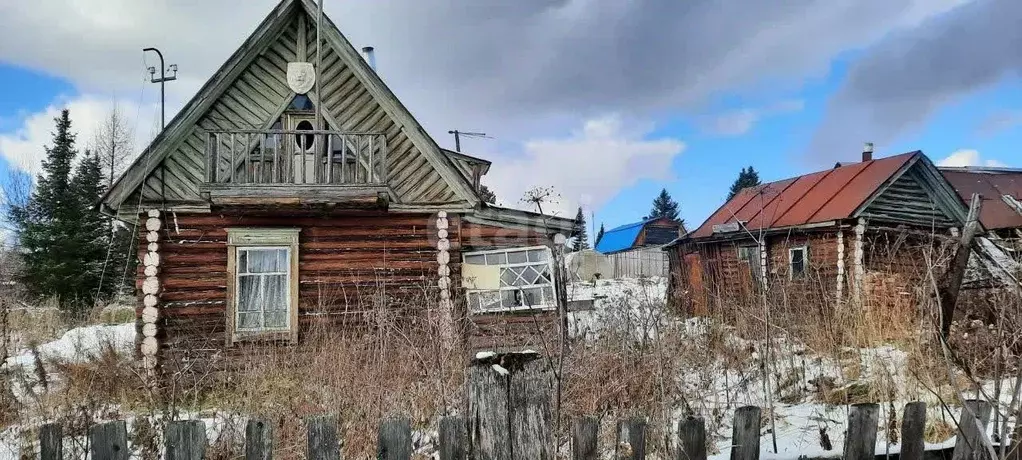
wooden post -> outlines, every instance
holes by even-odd
[[[598,448],[599,426],[599,420],[594,417],[584,417],[577,420],[573,428],[571,441],[572,453],[572,460],[598,460],[601,456]]]
[[[205,424],[199,420],[191,420],[187,421],[174,421],[169,423],[165,431],[166,460],[200,460],[205,458],[206,443]]]
[[[844,447],[843,460],[874,460],[875,456],[877,431],[878,427],[879,405],[872,403],[851,405],[848,418],[848,425]]]
[[[63,460],[63,448],[62,441],[63,437],[62,426],[58,423],[49,423],[41,426],[39,435],[40,445],[41,460]]]
[[[469,421],[469,430],[473,455],[477,460],[511,460],[510,425],[507,412],[508,402],[508,375],[497,371],[487,365],[472,365],[468,371],[470,412]]]
[[[732,447],[730,457],[731,460],[758,460],[760,456],[760,443],[761,409],[755,406],[745,406],[736,410],[733,422],[732,437]]]
[[[924,456],[924,435],[926,420],[926,402],[910,402],[905,406],[901,429],[901,448],[899,460],[922,460]]]
[[[377,459],[382,460],[410,460],[412,452],[412,445],[410,421],[406,418],[399,418],[382,421],[379,426],[378,439],[378,452]]]
[[[127,441],[127,434],[126,423],[123,421],[115,421],[93,426],[90,430],[90,453],[92,459],[113,460],[127,460],[130,456],[130,452]]]
[[[467,460],[467,455],[468,451],[466,441],[465,422],[462,417],[454,416],[450,416],[441,418],[439,428],[439,460]]]
[[[536,359],[527,362],[512,373],[509,386],[509,403],[508,408],[512,435],[511,446],[514,459],[546,460],[554,458],[553,442],[552,438],[550,389],[553,385],[548,361],[540,359]]]
[[[703,418],[689,417],[679,423],[679,446],[676,458],[679,460],[706,460],[706,441],[705,422]]]
[[[617,442],[615,448],[615,459],[645,460],[645,445],[646,421],[644,417],[639,416],[619,421],[617,427]]]
[[[307,460],[339,460],[340,456],[337,429],[337,421],[335,416],[324,415],[310,418],[307,423],[308,434],[307,435]]]
[[[273,425],[263,420],[257,419],[250,419],[246,425],[245,460],[272,460],[273,438]]]
[[[968,216],[960,238],[960,244],[956,249],[951,265],[938,290],[941,312],[941,332],[944,338],[948,338],[960,290],[972,250],[972,242],[978,230],[978,218],[981,207],[980,195],[973,193]]]
[[[968,460],[983,459],[990,460],[982,440],[982,435],[976,420],[985,430],[990,420],[991,407],[988,402],[980,400],[967,400],[958,421],[959,428],[956,443],[952,455],[952,460]]]

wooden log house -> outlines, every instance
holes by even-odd
[[[840,164],[830,169],[743,189],[708,218],[699,228],[667,246],[671,271],[669,301],[690,315],[709,315],[718,304],[745,300],[757,303],[760,289],[787,290],[788,294],[807,303],[812,295],[823,305],[866,302],[879,299],[888,304],[916,305],[916,292],[924,283],[926,270],[934,268],[938,276],[948,267],[926,267],[925,252],[952,241],[953,232],[964,225],[968,210],[960,196],[926,155],[918,151],[873,160],[872,145],[867,144],[861,162]]]
[[[572,220],[493,206],[479,199],[480,178],[491,168],[488,161],[440,148],[339,30],[327,17],[317,44],[318,9],[312,0],[283,0],[123,174],[104,197],[102,210],[139,227],[139,351],[148,369],[180,364],[190,356],[228,355],[248,341],[299,344],[313,327],[343,328],[367,322],[368,309],[384,307],[398,315],[419,316],[433,304],[450,331],[464,331],[473,348],[541,347],[534,335],[555,324],[551,237],[571,231]],[[464,290],[461,279],[463,265],[497,277],[481,288]]]

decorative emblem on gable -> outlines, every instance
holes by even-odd
[[[289,62],[287,65],[287,80],[290,88],[297,94],[306,94],[314,87],[316,78],[315,71],[313,64],[308,62]]]

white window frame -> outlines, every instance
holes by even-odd
[[[285,325],[281,327],[269,327],[263,326],[251,328],[242,328],[240,320],[242,313],[253,313],[240,311],[241,294],[234,297],[234,317],[237,332],[246,334],[284,332],[290,331],[291,321],[290,315],[285,315]],[[291,266],[288,262],[284,272],[251,273],[243,273],[240,268],[235,270],[234,280],[236,288],[236,292],[240,292],[241,282],[242,277],[263,277],[284,275],[288,289],[286,289],[284,305],[289,307],[291,294],[290,287],[292,279]],[[235,248],[237,260],[241,260],[241,253],[252,251],[274,251],[283,250],[286,254],[286,260],[290,261],[292,250],[291,246],[248,246]],[[258,311],[265,319],[266,309]]]
[[[519,247],[464,253],[462,259],[463,263],[468,264],[467,260],[471,257],[478,256],[485,256],[497,254],[505,254],[505,261],[508,253],[536,251],[544,251],[546,258],[545,262],[551,282],[531,285],[530,288],[540,288],[543,298],[543,303],[538,305],[528,305],[522,306],[518,305],[508,306],[503,306],[503,296],[498,294],[501,301],[501,308],[482,309],[481,303],[473,306],[471,300],[473,294],[480,294],[509,291],[519,291],[524,287],[518,286],[506,286],[495,290],[481,289],[466,289],[466,303],[471,314],[487,314],[526,311],[545,311],[556,310],[557,301],[556,297],[557,289],[554,273],[553,254],[550,248],[546,246],[533,246],[529,247]],[[529,266],[536,267],[544,264],[544,262],[525,262],[523,263],[510,263],[487,265],[500,267],[500,269]],[[551,299],[546,299],[545,288],[549,287],[552,294]]]
[[[298,281],[299,229],[275,228],[228,228],[228,274],[230,282],[227,291],[227,338],[228,344],[251,339],[287,340],[296,343],[298,339]],[[242,274],[238,266],[241,252],[253,250],[285,250],[288,262],[287,266],[286,317],[286,327],[263,327],[242,329],[239,325],[240,279],[244,276],[263,276],[272,274]]]
[[[809,255],[808,246],[803,245],[801,246],[793,247],[789,248],[789,266],[788,264],[789,280],[794,280],[796,276],[793,268],[794,264],[794,255],[795,251],[802,251],[802,272],[798,274],[798,277],[804,277],[808,271],[809,265]]]

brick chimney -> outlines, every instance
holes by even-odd
[[[873,160],[873,156],[874,146],[872,142],[867,142],[864,146],[862,153],[862,162],[867,162]]]

